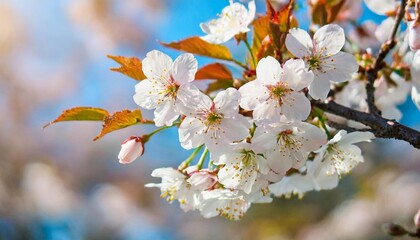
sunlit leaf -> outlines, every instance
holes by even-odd
[[[54,123],[65,121],[103,121],[105,118],[109,116],[109,113],[105,110],[100,108],[84,107],[76,107],[74,108],[68,109],[64,111],[53,121],[45,125],[44,128]]]
[[[269,34],[271,38],[273,45],[275,48],[275,56],[278,56],[279,60],[282,59],[282,55],[285,51],[285,39],[287,35],[290,28],[297,23],[292,14],[292,12],[294,5],[294,0],[289,0],[288,4],[283,5],[279,10],[274,9],[269,0],[266,0],[267,10],[267,17],[269,17],[269,27],[270,29]]]
[[[175,49],[190,53],[209,57],[218,59],[227,60],[232,60],[232,56],[228,48],[224,46],[216,44],[212,44],[207,42],[203,40],[199,37],[191,37],[177,42],[165,43],[160,43],[164,46]]]
[[[257,55],[262,45],[262,42],[267,35],[269,35],[270,28],[269,25],[269,17],[267,16],[262,16],[264,17],[257,18],[253,23],[253,31],[254,29],[252,48],[254,55]],[[256,59],[259,60],[260,58]]]
[[[119,68],[111,68],[110,70],[112,71],[119,72],[129,77],[139,81],[143,80],[147,78],[144,74],[142,70],[142,63],[140,59],[133,57],[129,57],[115,56],[107,55],[109,56],[107,57],[112,59],[121,65]]]
[[[218,63],[212,63],[214,64],[209,64],[202,67],[198,70],[195,76],[195,80],[203,80],[216,79],[214,80],[233,79],[232,74],[229,69],[222,64]]]
[[[93,139],[95,141],[101,138],[105,135],[111,132],[131,126],[142,122],[143,118],[142,118],[141,110],[137,109],[133,111],[127,110],[123,110],[115,113],[111,116],[105,118],[102,130],[100,134]]]

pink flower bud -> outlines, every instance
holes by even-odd
[[[417,213],[414,217],[414,223],[416,227],[420,229],[420,211],[419,209]]]
[[[206,170],[204,169],[199,171],[191,173],[189,178],[187,181],[195,188],[201,190],[206,190],[212,187],[217,181],[217,177]]]
[[[411,50],[415,51],[420,49],[420,22],[414,21],[412,21],[408,23],[409,34],[408,37],[409,43]]]
[[[121,144],[121,149],[118,156],[119,162],[119,163],[123,164],[127,164],[132,162],[137,158],[144,154],[144,145],[143,140],[141,137],[131,136]]]

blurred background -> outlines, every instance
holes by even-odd
[[[105,108],[112,112],[126,108],[133,109],[137,107],[132,99],[136,82],[108,69],[117,65],[105,55],[135,56],[142,59],[149,50],[156,49],[163,50],[174,58],[179,52],[163,49],[156,40],[168,42],[202,34],[198,23],[212,19],[228,4],[228,0],[123,0],[70,0],[52,1],[0,0],[0,108],[3,113],[0,126],[0,239],[38,239],[51,240],[82,239],[266,239],[391,239],[381,231],[381,223],[394,221],[409,228],[413,227],[412,219],[416,210],[420,208],[420,152],[404,142],[381,140],[362,147],[365,152],[365,161],[352,174],[345,176],[336,190],[309,193],[302,199],[276,199],[272,204],[254,205],[242,221],[231,222],[223,218],[203,219],[198,212],[183,213],[177,203],[169,204],[160,198],[158,189],[146,189],[143,184],[160,181],[150,177],[151,170],[158,167],[176,166],[189,155],[179,146],[176,129],[171,129],[158,134],[146,145],[146,154],[130,165],[119,165],[117,158],[121,142],[131,135],[141,135],[153,129],[137,126],[110,134],[95,143],[91,140],[101,130],[101,124],[85,122],[60,123],[43,130],[42,126],[60,114],[62,110],[76,106],[91,106]],[[420,114],[408,100],[399,109],[405,114],[401,122],[420,130]],[[378,23],[381,19],[362,6],[355,19],[362,21],[369,18]],[[307,4],[302,2],[297,16],[302,26],[308,26]],[[237,59],[244,58],[245,48],[230,41],[228,45]],[[264,13],[264,1],[257,1],[257,12]],[[212,61],[205,58],[198,58],[200,66]]]

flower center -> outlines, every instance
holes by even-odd
[[[283,103],[283,97],[288,94],[292,91],[288,86],[289,85],[285,82],[280,82],[276,85],[268,86],[268,88],[270,92],[270,98],[273,98],[278,99],[280,105],[284,104]]]
[[[209,112],[206,118],[206,123],[204,123],[208,126],[216,125],[220,124],[223,118],[223,115],[219,113],[213,112],[214,111],[210,112]]]
[[[242,153],[243,159],[242,157],[242,162],[245,167],[247,167],[252,164],[253,164],[255,157],[255,153],[251,150],[249,150],[243,149],[241,153]]]
[[[308,61],[309,66],[309,70],[318,69],[320,69],[320,61],[318,56],[313,56],[309,58]]]
[[[179,85],[176,84],[172,75],[170,75],[170,78],[166,87],[164,91],[164,94],[167,98],[168,97],[175,99],[177,95],[177,92],[179,88]]]

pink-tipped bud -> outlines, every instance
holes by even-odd
[[[198,189],[202,191],[211,188],[217,181],[217,177],[213,174],[207,170],[204,169],[202,170],[191,173],[189,178],[187,181],[196,189]]]
[[[414,217],[414,223],[417,228],[420,229],[420,208],[417,213]]]
[[[118,155],[119,163],[123,164],[127,164],[132,162],[137,158],[144,154],[144,145],[143,140],[141,137],[131,136],[122,143],[121,148],[121,149]]]
[[[409,33],[408,39],[411,50],[415,51],[420,49],[420,22],[416,21],[412,21],[408,23],[408,29]]]

